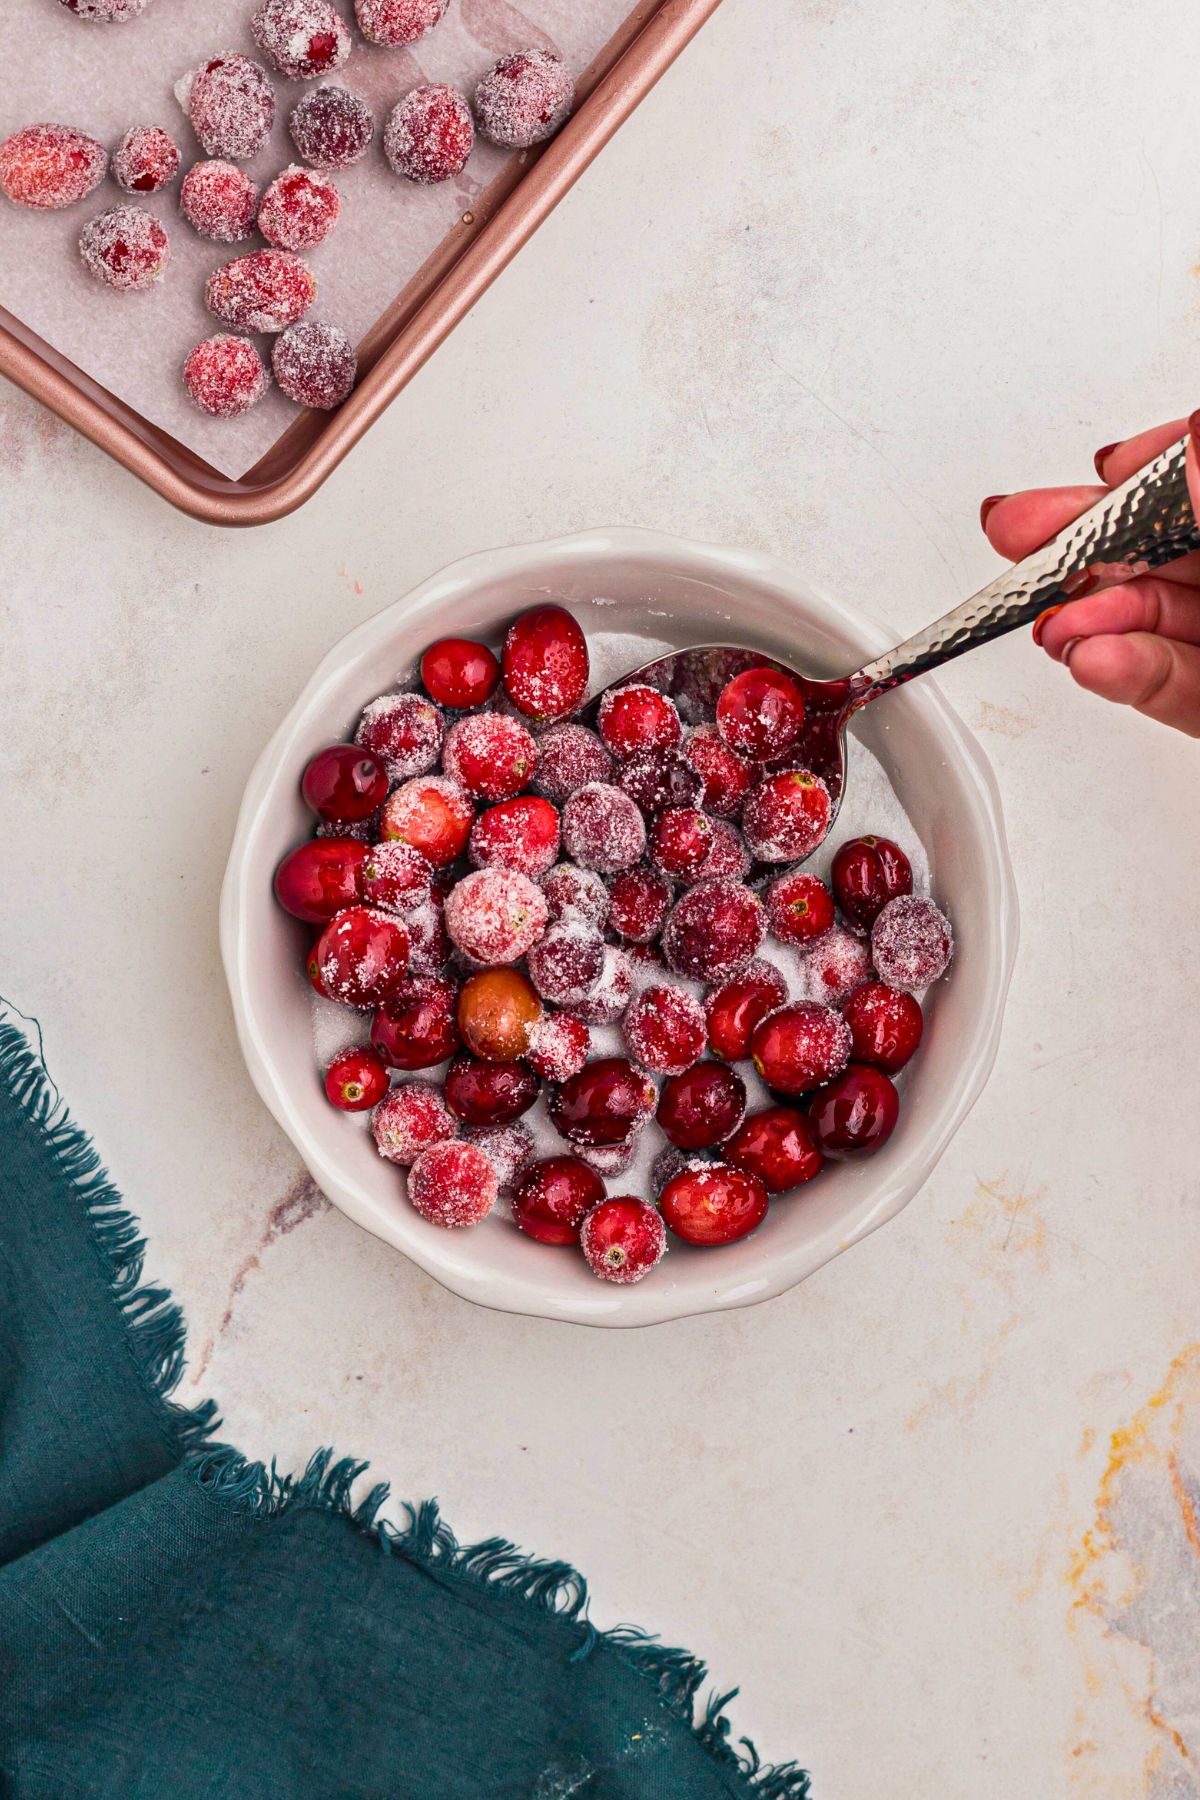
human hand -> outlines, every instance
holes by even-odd
[[[1034,638],[1053,659],[1065,664],[1076,683],[1086,690],[1193,736],[1200,737],[1200,555],[1197,551],[1153,573],[1050,609],[1034,624]],[[1200,518],[1199,412],[1103,448],[1095,458],[1102,485],[1029,490],[985,500],[981,512],[982,525],[994,549],[1016,562],[1055,535],[1102,496],[1187,433],[1191,439],[1186,466],[1192,504]]]

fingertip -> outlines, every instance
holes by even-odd
[[[1164,683],[1170,673],[1171,653],[1166,641],[1147,634],[1134,634],[1076,638],[1068,644],[1062,657],[1074,682],[1086,691],[1117,704],[1140,705]]]

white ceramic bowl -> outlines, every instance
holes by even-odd
[[[735,642],[779,655],[814,673],[844,674],[890,646],[893,636],[827,597],[773,559],[639,531],[603,531],[475,555],[449,567],[345,637],[330,651],[263,753],[248,783],[234,837],[221,900],[221,946],[242,1049],[256,1087],[324,1192],[354,1220],[411,1257],[444,1285],[470,1300],[504,1310],[596,1325],[637,1325],[750,1304],[781,1293],[899,1212],[920,1188],[985,1085],[995,1057],[1018,936],[1018,907],[996,784],[980,747],[933,685],[924,679],[866,709],[855,728],[883,764],[929,855],[934,893],[955,922],[957,952],[951,975],[929,993],[925,1044],[906,1076],[902,1118],[890,1143],[873,1158],[830,1166],[811,1187],[774,1205],[765,1224],[747,1240],[713,1251],[676,1244],[652,1276],[631,1287],[601,1283],[575,1253],[538,1246],[498,1216],[471,1231],[448,1232],[426,1223],[405,1201],[396,1167],[377,1157],[370,1137],[327,1104],[317,1067],[302,954],[312,932],[280,911],[272,895],[272,874],[281,857],[312,829],[299,792],[299,775],[312,752],[351,733],[361,707],[411,664],[431,639],[450,633],[499,639],[506,622],[521,609],[551,597],[570,605],[587,631],[627,633],[676,643]]]

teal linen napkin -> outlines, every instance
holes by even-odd
[[[26,1032],[0,1008],[0,1796],[13,1800],[565,1800],[807,1800],[809,1777],[794,1764],[767,1769],[748,1744],[735,1748],[718,1698],[695,1714],[705,1666],[629,1627],[601,1634],[588,1625],[586,1583],[568,1564],[532,1560],[501,1539],[461,1548],[430,1503],[407,1509],[403,1528],[376,1521],[388,1490],[378,1485],[356,1506],[349,1494],[365,1465],[318,1452],[301,1478],[284,1477],[214,1440],[214,1403],[187,1410],[168,1398],[184,1366],[184,1320],[166,1290],[142,1283],[143,1240],[85,1136],[72,1122]]]

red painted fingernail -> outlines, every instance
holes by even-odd
[[[1045,610],[1035,621],[1032,628],[1032,636],[1035,644],[1041,646],[1043,633],[1045,626],[1054,616],[1062,611],[1066,603],[1058,603]]]
[[[993,509],[1003,500],[1009,497],[1006,493],[986,497],[981,504],[980,513],[980,519],[981,527],[986,530],[987,521]]]
[[[1105,480],[1104,464],[1109,456],[1117,446],[1118,441],[1108,444],[1098,449],[1094,456],[1094,465],[1097,473],[1101,480]]]

